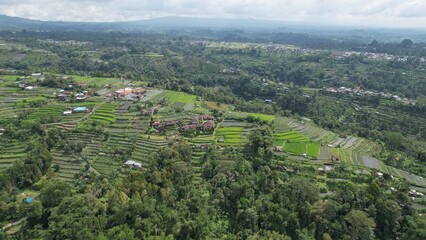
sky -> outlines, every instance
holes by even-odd
[[[395,27],[426,28],[426,0],[213,0],[75,0],[0,0],[0,14],[42,20],[81,21],[104,22],[138,20],[169,16],[181,16],[190,17],[256,19],[279,20],[310,24],[385,27]]]

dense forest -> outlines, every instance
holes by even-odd
[[[307,120],[343,139],[350,135],[370,141],[379,149],[373,155],[383,164],[425,177],[426,149],[426,54],[424,45],[404,38],[399,43],[372,42],[368,44],[351,41],[335,41],[330,37],[312,37],[302,34],[248,34],[242,31],[220,32],[197,30],[191,34],[169,35],[160,33],[44,32],[22,31],[16,32],[0,31],[0,80],[0,103],[5,104],[13,103],[10,108],[23,110],[9,118],[0,117],[0,127],[5,129],[0,136],[0,144],[6,146],[20,142],[25,143],[25,157],[0,171],[0,239],[334,239],[426,239],[425,208],[418,209],[426,200],[413,201],[413,188],[424,189],[395,174],[381,173],[374,169],[359,168],[345,163],[333,165],[333,171],[318,170],[318,164],[305,160],[295,160],[276,153],[277,123],[252,116],[238,119],[246,126],[250,124],[247,141],[222,148],[216,141],[195,161],[193,156],[196,150],[190,137],[173,138],[144,158],[151,164],[138,168],[121,168],[108,174],[94,171],[90,161],[83,158],[85,146],[98,141],[111,142],[115,133],[107,130],[112,123],[85,123],[70,130],[55,125],[62,115],[34,116],[42,107],[63,105],[51,97],[51,91],[84,91],[83,85],[96,89],[111,89],[113,84],[129,85],[190,94],[195,108],[207,103],[220,106],[207,112],[220,120],[231,111],[287,117],[304,124]],[[56,177],[62,168],[53,161],[56,149],[82,158],[86,164],[69,182]],[[26,90],[17,89],[15,81],[26,81],[46,91],[39,95],[31,95],[20,102],[12,102]],[[144,109],[165,104],[169,99],[162,98],[157,102],[136,103],[125,109],[139,116]],[[124,150],[118,147],[108,149],[120,163],[133,156],[134,147]],[[118,113],[123,104],[108,103],[100,96],[103,90],[94,92],[93,112],[106,105],[112,104]],[[111,84],[93,81],[89,84],[76,84],[79,77],[102,79],[117,79]],[[156,122],[152,115],[148,122],[148,139],[158,137],[152,125]],[[185,111],[178,103],[170,107],[176,115]],[[46,77],[25,80],[36,72]],[[7,158],[7,149],[2,147],[0,160]],[[24,197],[24,192],[37,195],[35,200]],[[83,138],[89,134],[96,137],[86,143]],[[69,105],[77,106],[73,95]],[[80,139],[72,139],[71,135],[81,135]],[[198,131],[184,136],[203,134]],[[200,175],[194,174],[194,165]]]

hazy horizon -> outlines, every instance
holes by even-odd
[[[208,18],[243,19],[270,20],[305,24],[330,25],[368,27],[405,28],[423,28],[426,21],[426,2],[417,0],[402,1],[398,0],[348,0],[344,1],[330,0],[302,0],[298,1],[278,0],[219,0],[212,2],[207,2],[191,0],[158,0],[154,1],[122,0],[58,0],[17,0],[13,2],[0,0],[0,13],[10,16],[26,18],[36,20],[55,21],[90,22],[108,22],[140,20],[174,16],[181,17]]]

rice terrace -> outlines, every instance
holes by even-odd
[[[275,4],[281,16],[302,16],[284,11],[299,5],[266,1],[250,11],[249,4],[235,5],[238,1],[216,3],[217,7],[180,1],[169,1],[165,4],[154,4],[148,1],[119,1],[128,8],[120,8],[118,1],[44,1],[2,2],[0,13],[0,240],[29,239],[124,239],[128,240],[145,239],[270,239],[285,240],[314,239],[325,240],[426,239],[426,80],[426,32],[420,29],[371,28],[369,21],[358,27],[345,27],[344,15],[356,17],[343,8],[339,13],[333,11],[349,4],[337,4],[329,13],[340,16],[340,20],[325,14],[313,27],[272,20],[261,20],[255,15],[274,16]],[[169,17],[177,3],[190,15],[208,6],[210,13],[225,11],[226,19]],[[421,16],[407,18],[408,7],[422,10],[422,5],[407,2],[404,6],[393,3],[406,11],[393,23],[420,22]],[[1,12],[48,18],[47,9],[54,9],[55,21],[42,21],[4,16]],[[329,1],[313,1],[300,19],[308,18]],[[370,7],[377,5],[374,1],[357,8],[357,16]],[[329,17],[343,26],[330,27],[322,24]],[[129,21],[112,22],[124,15],[135,14]],[[233,19],[231,12],[236,10],[248,19]],[[158,16],[166,16],[158,19],[137,20],[139,16]],[[101,16],[109,22],[82,22]],[[381,22],[394,12],[387,8]],[[78,22],[61,21],[65,17]],[[167,6],[167,13],[159,10]]]
[[[387,166],[371,157],[380,152],[380,146],[365,139],[348,136],[343,138],[334,133],[321,129],[308,121],[270,115],[232,111],[228,106],[220,112],[220,116],[212,116],[211,102],[205,104],[200,97],[183,93],[143,87],[130,88],[118,80],[75,76],[53,76],[65,78],[72,83],[72,87],[86,93],[84,101],[76,101],[68,91],[39,86],[29,90],[16,86],[24,81],[29,84],[43,77],[22,77],[3,75],[2,80],[2,119],[25,118],[24,124],[31,124],[35,121],[39,121],[48,128],[58,128],[62,130],[63,140],[53,150],[54,161],[58,178],[71,182],[85,167],[97,174],[109,174],[113,172],[122,172],[125,168],[124,162],[129,159],[140,161],[144,167],[149,167],[149,162],[144,161],[144,157],[173,142],[181,135],[195,148],[202,145],[207,149],[213,147],[223,149],[229,146],[241,147],[249,141],[249,133],[262,125],[270,126],[273,131],[272,137],[274,149],[278,157],[283,156],[297,160],[304,159],[314,166],[327,163],[338,164],[348,164],[355,167],[373,169],[404,178],[416,185],[426,186],[426,181],[420,178]],[[25,144],[11,141],[3,145],[0,152],[1,168],[5,169],[16,161],[26,156]],[[205,129],[200,125],[210,120],[214,122],[212,127]],[[206,119],[198,119],[201,113],[208,113]],[[338,156],[340,163],[333,162],[332,156]],[[128,89],[128,93],[120,93],[120,88]],[[70,97],[64,100],[60,97],[65,93]],[[219,110],[214,106],[215,112]],[[103,95],[98,93],[103,90]],[[136,89],[137,93],[132,93]]]

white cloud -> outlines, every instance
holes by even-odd
[[[380,26],[392,26],[423,27],[421,23],[426,22],[426,2],[422,0],[209,0],[97,0],[0,0],[0,13],[15,16],[44,20],[83,21],[116,21],[144,19],[165,16],[182,16],[226,18],[248,18],[304,21],[310,23],[349,25]]]

